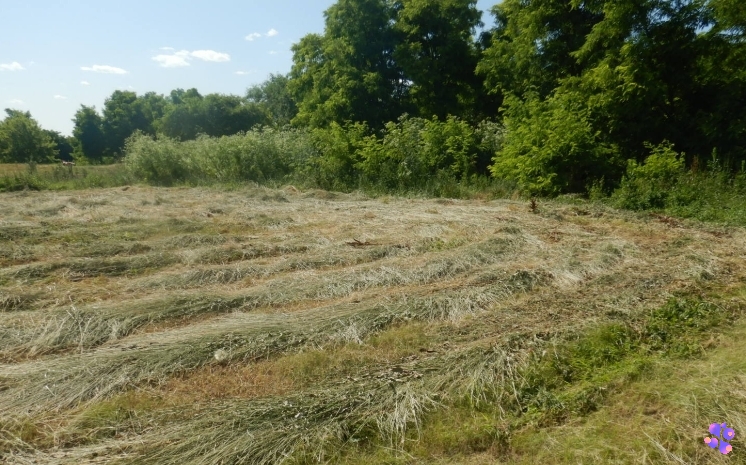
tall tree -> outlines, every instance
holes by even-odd
[[[239,96],[216,94],[209,94],[203,97],[194,88],[186,92],[180,89],[172,92],[170,99],[171,103],[167,109],[165,114],[158,124],[158,130],[164,135],[182,140],[193,140],[200,134],[205,134],[209,136],[217,136],[230,135],[249,130],[256,125],[266,124],[268,120],[265,112],[258,103],[247,102]]]
[[[496,158],[496,172],[530,179],[540,171],[547,182],[540,189],[553,192],[583,189],[582,179],[605,176],[607,183],[619,180],[621,163],[626,159],[642,160],[649,155],[649,144],[657,145],[669,141],[686,154],[689,163],[696,154],[706,158],[713,149],[730,161],[746,160],[746,151],[738,141],[746,137],[746,108],[741,102],[746,101],[746,57],[738,26],[730,0],[604,0],[563,2],[558,0],[507,0],[494,8],[498,20],[491,45],[479,67],[492,88],[516,95],[507,104],[507,122],[514,134],[537,135],[530,144],[515,137],[506,138],[506,146]],[[572,159],[589,161],[580,172]],[[582,146],[603,148],[599,151],[577,150]]]
[[[318,127],[325,126],[332,122],[365,121],[375,128],[382,128],[385,122],[395,120],[402,112],[408,87],[401,70],[394,61],[395,33],[393,29],[393,9],[383,0],[340,0],[325,12],[325,32],[323,36],[314,34],[306,36],[293,46],[294,62],[291,72],[290,90],[300,109],[294,123]]]
[[[542,98],[548,96],[559,84],[563,78],[580,75],[584,68],[573,54],[584,45],[586,37],[604,16],[599,7],[600,1],[536,0],[529,2],[521,0],[505,0],[492,8],[496,25],[490,34],[491,45],[486,49],[476,71],[484,76],[489,90],[495,93],[510,94],[522,96],[528,92],[536,92]]]
[[[247,101],[258,104],[268,116],[272,124],[280,127],[289,124],[292,119],[297,115],[298,109],[288,89],[288,84],[289,80],[287,76],[279,74],[270,74],[269,78],[261,84],[252,86],[247,90],[246,97]]]
[[[157,105],[152,93],[147,99],[138,98],[135,92],[118,90],[105,100],[103,112],[103,129],[108,153],[112,155],[122,154],[126,139],[138,130],[151,134],[155,133],[154,123],[159,114],[159,110],[152,107]]]
[[[103,120],[94,107],[90,107],[82,105],[75,115],[73,119],[74,124],[73,135],[76,140],[83,156],[92,161],[101,161],[105,155],[106,147],[106,141],[103,130]]]
[[[6,117],[0,124],[0,161],[8,163],[43,162],[51,162],[57,154],[55,143],[50,138],[33,118],[29,112],[23,112],[6,108]]]
[[[169,103],[162,118],[158,121],[157,128],[159,132],[167,136],[181,140],[190,140],[195,139],[202,130],[200,126],[200,111],[201,103],[204,98],[194,87],[188,90],[180,89],[172,90],[167,99]]]
[[[395,30],[400,34],[394,57],[402,68],[407,80],[411,82],[411,97],[421,116],[429,118],[435,115],[443,119],[447,114],[460,115],[473,105],[479,80],[474,76],[478,58],[476,45],[473,38],[477,26],[481,26],[481,13],[476,7],[476,0],[398,0],[393,3],[396,14]]]
[[[44,132],[54,144],[57,152],[57,157],[61,160],[72,161],[74,148],[72,144],[74,143],[74,138],[65,137],[57,131],[49,130],[44,130]]]

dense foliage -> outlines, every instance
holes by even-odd
[[[484,32],[476,0],[339,0],[326,11],[324,33],[308,34],[293,45],[293,66],[288,75],[272,75],[263,83],[249,88],[244,96],[211,94],[203,96],[195,89],[175,89],[169,96],[116,91],[105,102],[101,113],[83,105],[75,115],[74,141],[49,132],[18,143],[21,126],[36,134],[31,116],[15,112],[0,125],[0,155],[6,160],[27,160],[32,146],[39,161],[54,155],[98,162],[114,159],[129,151],[140,158],[147,143],[178,147],[171,162],[183,164],[168,175],[148,174],[146,179],[173,182],[191,177],[176,174],[190,165],[185,154],[200,144],[228,144],[223,137],[239,134],[234,140],[255,141],[232,150],[231,178],[261,179],[257,173],[285,173],[285,158],[271,149],[262,159],[277,156],[275,169],[256,160],[256,141],[286,130],[293,141],[302,133],[305,158],[288,169],[322,187],[333,189],[372,188],[384,190],[421,190],[438,183],[465,184],[487,176],[515,184],[526,193],[545,195],[617,192],[615,199],[631,208],[654,208],[667,203],[668,182],[689,169],[733,173],[746,161],[746,10],[740,0],[503,0],[492,8],[496,26]],[[204,171],[210,178],[221,178],[218,168]],[[650,173],[665,172],[666,183]],[[126,141],[135,133],[140,134],[128,146]],[[254,163],[239,169],[238,163]]]
[[[6,109],[7,116],[0,124],[0,162],[9,163],[36,163],[50,161],[57,155],[58,151],[56,143],[39,125],[31,116],[30,112],[22,112],[14,110]]]

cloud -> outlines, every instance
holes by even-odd
[[[247,75],[256,73],[256,71],[236,71],[235,74],[238,75]]]
[[[58,95],[54,95],[54,99],[59,100],[66,100],[67,98],[66,96]]]
[[[86,86],[90,86],[90,83],[87,81],[84,80],[80,82],[81,85]]]
[[[159,63],[161,67],[170,68],[183,67],[190,66],[189,61],[195,58],[205,61],[216,62],[225,62],[230,61],[230,55],[224,53],[220,53],[212,50],[199,50],[191,52],[186,50],[182,50],[171,54],[163,54],[152,57],[153,60]]]
[[[244,38],[248,41],[253,41],[264,36],[269,37],[273,37],[279,34],[279,32],[273,28],[271,28],[265,35],[255,32],[251,33]]]
[[[127,74],[127,71],[123,69],[111,66],[105,65],[94,65],[91,67],[81,67],[81,70],[85,71],[89,71],[106,74]]]
[[[175,49],[171,47],[161,47],[160,50],[167,51],[174,51]]]
[[[267,53],[271,55],[275,55],[279,52],[273,50],[271,51],[270,51]]]
[[[14,62],[6,64],[0,64],[0,71],[18,71],[26,69],[19,63],[14,61]]]
[[[224,53],[220,53],[212,50],[199,50],[191,52],[191,56],[205,61],[216,62],[225,62],[230,61],[230,55]]]
[[[161,67],[169,68],[189,66],[189,64],[187,60],[190,56],[190,52],[183,50],[170,55],[163,54],[152,57],[152,61],[153,60],[159,63]]]
[[[25,102],[19,99],[12,99],[7,102],[14,105],[24,105],[25,103]]]

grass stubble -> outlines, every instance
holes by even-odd
[[[511,409],[530,414],[527,370],[559,342],[600,325],[634,322],[676,296],[704,295],[743,283],[744,231],[685,223],[675,225],[602,207],[545,202],[537,215],[516,201],[433,201],[414,199],[369,199],[362,196],[254,188],[236,190],[128,187],[102,190],[3,194],[0,240],[10,247],[0,274],[0,305],[4,322],[0,335],[0,452],[9,463],[303,463],[347,460],[371,450],[384,450],[382,461],[416,462],[417,443],[428,444],[440,412],[471,410],[507,419]],[[503,449],[505,430],[489,425],[491,459],[524,460],[516,451],[532,441],[517,432]]]

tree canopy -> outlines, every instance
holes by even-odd
[[[30,113],[6,108],[6,117],[0,124],[0,162],[9,163],[43,162],[52,161],[58,152],[55,143],[45,131],[41,129],[37,121],[32,118]]]

